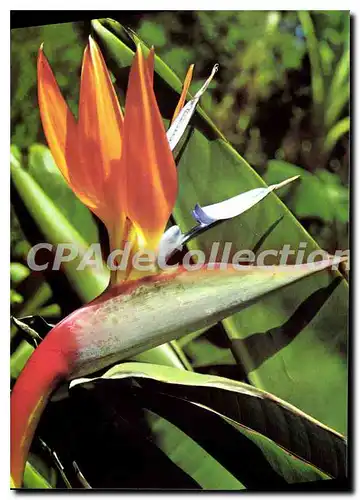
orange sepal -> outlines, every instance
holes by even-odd
[[[56,163],[68,183],[75,193],[83,203],[93,210],[97,207],[98,201],[91,189],[91,177],[82,171],[82,164],[80,157],[78,138],[78,125],[63,97],[51,68],[41,46],[39,50],[37,67],[38,83],[38,99],[41,119],[45,135],[50,149]]]
[[[38,53],[37,69],[38,85],[38,99],[41,119],[45,135],[55,161],[58,167],[68,182],[70,182],[69,165],[71,158],[70,152],[74,149],[77,140],[76,135],[76,122],[62,95],[48,61],[43,51],[43,46],[41,46]]]
[[[147,57],[146,62],[148,72],[149,76],[150,83],[153,88],[154,72],[154,66],[155,54],[154,47],[152,46]]]
[[[171,122],[172,123],[178,115],[183,107],[185,103],[187,93],[190,86],[193,74],[194,64],[191,64],[189,68],[184,81],[181,95],[176,108],[173,115]]]
[[[90,36],[89,43],[84,52],[81,77],[79,112],[79,143],[81,163],[79,169],[84,177],[88,179],[87,191],[92,193],[97,202],[97,212],[106,224],[110,224],[112,219],[124,210],[123,201],[124,201],[123,190],[124,183],[121,165],[123,122],[123,115],[103,57],[97,44]]]
[[[139,237],[139,245],[148,249],[156,249],[176,200],[177,188],[177,176],[175,163],[168,142],[162,119],[152,87],[146,62],[139,45],[130,72],[125,108],[123,154],[123,160],[126,164],[127,196],[126,202],[127,214],[137,229]]]

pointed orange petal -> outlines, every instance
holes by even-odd
[[[128,216],[133,222],[144,241],[140,242],[149,249],[157,247],[175,202],[177,190],[177,176],[175,164],[167,139],[162,119],[151,84],[143,54],[139,46],[130,71],[125,108],[124,133],[124,146],[123,159],[126,166],[127,192],[126,208]]]
[[[38,53],[37,69],[38,81],[38,99],[42,124],[47,141],[55,161],[65,178],[69,183],[69,168],[67,154],[71,144],[76,142],[76,122],[62,95],[50,66],[41,46]]]
[[[104,60],[97,43],[89,36],[89,43],[85,50],[83,59],[81,79],[79,110],[79,143],[81,162],[79,169],[88,180],[88,188],[97,199],[102,220],[107,224],[113,219],[119,218],[119,208],[118,201],[123,198],[121,190],[123,184],[121,176],[121,165],[123,117],[121,109]]]
[[[171,122],[172,123],[178,115],[183,107],[185,103],[187,93],[190,86],[193,74],[194,64],[191,64],[189,68],[186,76],[184,82],[181,95],[176,108],[173,115]]]
[[[154,70],[154,60],[155,54],[154,47],[152,46],[147,57],[146,62],[147,67],[149,76],[150,83],[153,88]]]
[[[38,97],[41,119],[45,135],[52,154],[57,165],[72,189],[82,202],[92,209],[96,206],[96,201],[90,195],[86,179],[79,170],[81,166],[79,159],[78,142],[78,128],[75,119],[67,105],[62,95],[50,66],[45,56],[41,47],[38,54],[38,62],[37,66],[38,78]]]

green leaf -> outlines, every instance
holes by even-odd
[[[23,301],[24,300],[22,295],[15,291],[16,290],[11,289],[10,292],[10,301],[11,305],[17,304],[21,304]]]
[[[49,483],[35,468],[29,461],[26,464],[24,475],[24,488],[29,489],[50,489],[53,487]]]
[[[10,374],[13,379],[17,378],[21,372],[30,356],[34,350],[32,346],[25,341],[24,340],[11,356],[10,361]]]
[[[316,106],[318,106],[322,104],[324,100],[324,80],[320,60],[319,43],[316,36],[314,25],[312,21],[310,12],[306,11],[298,11],[298,15],[305,37],[311,65],[311,82],[313,99]]]
[[[138,353],[133,359],[140,362],[144,362],[164,365],[171,366],[182,369],[192,370],[191,364],[189,362],[187,358],[179,347],[178,347],[176,342],[173,341],[151,349],[144,352]]]
[[[50,299],[52,294],[50,286],[45,282],[43,282],[36,291],[26,302],[17,315],[21,317],[27,316],[38,313],[43,305]],[[10,371],[11,377],[15,379],[17,378],[34,349],[30,344],[23,340],[11,356],[10,363]],[[11,326],[11,337],[12,339],[17,330],[16,326]]]
[[[53,201],[50,195],[46,194],[40,186],[30,174],[24,170],[14,156],[11,156],[11,173],[14,184],[27,209],[36,222],[48,242],[55,246],[61,243],[72,243],[78,248],[79,254],[74,259],[64,263],[64,267],[73,287],[84,302],[88,302],[97,296],[106,288],[108,281],[108,273],[105,267],[100,271],[95,272],[87,265],[81,272],[77,269],[88,246],[86,241],[68,220]]]
[[[144,410],[157,445],[174,463],[192,477],[204,490],[240,490],[245,489],[244,485],[229,472],[213,457],[201,446],[193,439],[170,421],[149,410]]]
[[[345,476],[346,445],[342,436],[289,404],[270,394],[243,383],[220,377],[191,373],[173,368],[139,363],[125,363],[112,368],[101,377],[75,380],[70,384],[70,392],[77,386],[101,390],[102,384],[111,382],[117,389],[113,397],[121,397],[121,388],[127,379],[131,379],[136,399],[143,406],[179,428],[194,440],[215,458],[246,486],[255,485],[261,470],[267,471],[268,477],[263,477],[264,482],[282,479],[288,483]],[[242,452],[243,461],[239,455],[234,463],[232,451],[236,444]],[[158,424],[169,433],[165,439],[175,439],[171,428]],[[251,470],[257,471],[254,477],[246,465],[245,460],[251,461]],[[170,449],[165,444],[162,449],[169,453]],[[231,438],[232,442],[224,441],[225,437]],[[253,452],[251,460],[247,453]],[[235,429],[235,434],[229,425]]]
[[[43,316],[44,317],[50,317],[59,318],[61,315],[61,310],[59,305],[57,304],[50,304],[47,306],[45,306],[39,309],[39,315]]]
[[[347,419],[347,357],[346,353],[348,294],[347,284],[335,273],[323,273],[307,279],[285,290],[274,293],[240,313],[226,320],[224,324],[230,338],[236,345],[238,357],[252,383],[279,396],[341,432],[345,432]],[[191,211],[197,203],[205,205],[217,202],[251,189],[264,186],[264,182],[222,136],[200,108],[195,115],[188,135],[184,140],[185,146],[178,151],[179,193],[174,216],[182,231],[188,231],[193,225]],[[271,194],[260,204],[238,218],[216,227],[192,241],[189,247],[202,249],[209,254],[213,242],[232,242],[234,251],[244,249],[254,250],[257,255],[263,250],[280,250],[286,244],[290,245],[292,250],[297,250],[301,242],[306,244],[306,255],[319,248],[275,194]],[[126,82],[123,67],[130,65],[135,42],[127,46],[99,22],[94,20],[93,26],[102,49],[117,79],[117,84],[123,88]],[[156,65],[155,89],[163,117],[169,119],[176,104],[182,83],[157,56]]]
[[[325,118],[325,122],[329,130],[328,134],[332,131],[331,127],[335,128],[337,124],[336,121],[340,116],[345,106],[349,102],[350,92],[350,86],[348,82],[332,100],[328,105],[326,111]],[[349,106],[347,109],[347,115],[349,112]],[[345,117],[345,119],[349,117]]]
[[[348,101],[350,92],[349,76],[350,68],[350,37],[349,33],[350,25],[350,15],[346,20],[345,40],[343,44],[343,51],[339,61],[334,71],[330,84],[327,96],[325,114],[325,123],[328,128],[333,125],[346,102]]]
[[[284,201],[289,200],[288,205],[299,218],[313,217],[322,219],[326,222],[330,222],[337,220],[343,223],[347,222],[349,218],[348,205],[348,189],[342,185],[338,176],[329,172],[322,170],[317,170],[312,174],[296,166],[286,162],[278,160],[271,160],[268,165],[264,178],[269,184],[278,182],[288,175],[299,175],[302,177],[295,187],[282,191],[281,196]],[[287,197],[289,192],[291,192],[291,197]]]
[[[34,294],[29,298],[21,309],[17,314],[19,316],[26,316],[38,313],[40,308],[51,298],[52,292],[50,286],[46,282],[42,282]]]
[[[327,135],[325,139],[324,146],[324,151],[330,152],[334,147],[340,138],[349,131],[350,127],[350,117],[345,117],[334,125],[330,130]]]
[[[14,285],[18,285],[20,283],[29,276],[30,272],[28,268],[22,264],[17,262],[13,262],[11,263],[10,264],[10,278]]]
[[[99,242],[98,230],[95,222],[89,210],[76,196],[68,185],[54,161],[49,149],[43,145],[39,144],[34,144],[29,148],[28,159],[28,171],[34,179],[61,212],[88,244]]]
[[[81,257],[88,247],[87,243],[80,234],[67,219],[51,198],[44,191],[31,175],[21,166],[17,158],[12,153],[11,158],[11,176],[16,188],[26,207],[48,242],[56,246],[60,243],[74,243],[79,250],[80,255],[73,260],[64,263],[64,268],[71,283],[77,293],[85,303],[92,300],[106,288],[108,281],[108,273],[94,273],[92,268],[87,267],[82,271],[77,270]],[[28,344],[23,341],[11,357],[10,366],[11,376],[16,379],[34,349]],[[44,283],[33,297],[27,302],[18,314],[24,316],[38,312],[38,308],[44,304],[51,296],[51,290],[48,284]],[[11,329],[13,335],[16,329]]]
[[[143,39],[148,41],[148,43],[152,43],[158,47],[161,47],[165,45],[167,40],[166,39],[165,31],[163,26],[154,22],[148,21],[150,20],[145,20],[142,24],[140,29],[139,34]]]
[[[228,371],[233,371],[233,377],[229,378],[237,378],[236,373],[237,367],[233,370],[231,368],[236,362],[229,346],[229,341],[223,328],[219,324],[209,329],[205,332],[190,334],[177,341],[191,361],[195,371],[217,374],[220,374],[228,369]],[[237,375],[240,376],[243,374],[239,373]]]

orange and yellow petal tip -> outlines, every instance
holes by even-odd
[[[90,34],[88,38],[88,43],[86,49],[87,49],[91,52],[89,53],[99,53],[100,51],[99,47],[95,40],[94,39]]]
[[[138,53],[139,57],[143,58],[144,56],[142,47],[141,43],[138,43],[136,46],[136,53],[137,55]]]
[[[91,34],[88,37],[88,45],[95,48],[98,48],[96,41],[94,39]]]
[[[43,41],[39,47],[38,52],[38,60],[42,61],[46,59],[46,56],[44,52],[44,43]]]
[[[38,50],[37,59],[37,68],[39,73],[40,70],[39,76],[43,74],[43,72],[48,70],[50,67],[50,65],[46,56],[44,52],[44,43],[41,43],[41,44]]]
[[[100,48],[98,44],[91,34],[88,38],[88,43],[86,47],[86,50],[89,50],[90,54],[92,57],[103,58]]]

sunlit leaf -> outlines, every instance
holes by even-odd
[[[34,144],[29,148],[28,161],[28,171],[39,185],[49,197],[66,218],[82,236],[87,243],[97,243],[99,239],[97,227],[89,209],[82,203],[77,198],[68,185],[54,161],[49,149],[41,144]]]
[[[16,285],[23,281],[25,278],[29,276],[30,272],[28,268],[22,264],[17,262],[12,262],[10,265],[10,277],[12,282]]]

